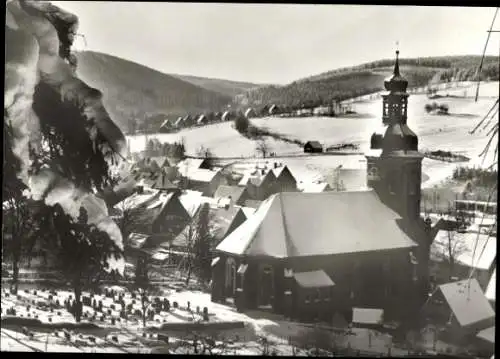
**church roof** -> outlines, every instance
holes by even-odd
[[[281,193],[270,196],[251,217],[221,242],[217,249],[223,252],[239,255],[266,256],[281,258],[299,256],[314,256],[362,252],[414,247],[418,245],[409,237],[400,225],[400,216],[382,203],[374,191],[360,191],[356,192],[295,193]]]

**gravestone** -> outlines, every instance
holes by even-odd
[[[111,320],[111,325],[115,325],[116,321],[114,317],[112,317]]]
[[[198,306],[196,306],[196,313],[199,314],[200,314],[200,307]]]
[[[203,320],[205,321],[209,321],[209,318],[208,309],[209,308],[205,307],[203,309]]]
[[[178,304],[175,300],[173,303],[173,306],[176,310],[178,308]]]

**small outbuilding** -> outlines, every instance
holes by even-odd
[[[323,152],[323,147],[320,142],[316,141],[308,141],[304,146],[304,152],[307,153],[319,153]]]

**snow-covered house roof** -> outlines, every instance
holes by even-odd
[[[165,128],[166,128],[170,127],[171,123],[169,119],[168,118],[164,120],[160,127],[160,129]]]
[[[192,181],[208,183],[212,181],[220,171],[220,170],[199,169],[195,169],[195,170],[188,172],[185,177]]]
[[[460,326],[465,327],[470,326],[485,321],[493,319],[495,315],[495,313],[485,295],[481,289],[476,279],[473,278],[460,281],[448,283],[439,286],[439,288],[450,309]]]
[[[150,163],[155,162],[158,167],[161,168],[165,167],[169,167],[171,166],[169,158],[166,156],[151,156],[153,157],[149,157],[149,159]]]
[[[136,193],[131,196],[126,198],[115,205],[115,208],[121,208],[132,209],[137,207],[149,201],[156,196],[160,194],[158,190],[147,190],[142,193]]]
[[[178,127],[182,124],[183,120],[183,118],[182,117],[178,117],[176,121],[174,123],[174,127]]]
[[[203,203],[202,198],[203,193],[202,192],[187,190],[179,196],[179,199],[181,203],[184,207],[190,216],[192,218],[195,214],[202,203]]]
[[[255,110],[253,108],[249,108],[245,111],[244,115],[246,115],[244,116],[248,118],[250,116],[255,115]]]
[[[490,280],[487,287],[485,294],[489,301],[495,301],[496,299],[496,268],[495,268],[490,278]]]
[[[335,284],[327,274],[322,270],[315,270],[317,271],[302,272],[298,272],[293,274],[295,281],[303,288],[316,288],[329,287],[333,287]]]
[[[246,190],[246,188],[238,186],[220,185],[214,194],[214,198],[231,198],[232,203],[238,203],[244,194]]]
[[[241,209],[247,218],[248,218],[256,212],[257,208],[248,207],[242,206],[240,206]]]
[[[189,175],[189,173],[198,169],[203,169],[208,167],[207,164],[207,160],[202,158],[187,158],[177,163],[177,169],[178,167],[180,173],[184,176]]]
[[[496,238],[490,236],[486,234],[472,233],[474,232],[461,233],[454,231],[439,230],[431,247],[432,259],[439,260],[444,257],[448,258],[449,254],[448,248],[450,239],[455,252],[455,260],[463,265],[475,268],[486,270],[490,268],[496,257]]]
[[[279,258],[298,256],[313,256],[385,250],[416,247],[417,243],[408,236],[398,222],[400,216],[382,203],[374,191],[361,191],[355,192],[299,193],[292,192],[275,194],[268,198],[252,216],[225,239],[217,248],[222,252],[240,255],[262,255]],[[363,221],[358,220],[362,217]]]
[[[222,116],[221,119],[223,121],[228,121],[230,119],[230,115],[231,115],[230,111],[225,111]]]
[[[480,331],[477,335],[477,337],[484,340],[489,342],[493,344],[495,344],[495,326],[494,326],[487,328]]]
[[[218,243],[236,228],[240,224],[246,220],[246,217],[241,209],[235,206],[231,206],[227,208],[210,207],[209,212],[209,228],[214,240],[214,246]],[[192,239],[196,228],[189,224],[184,229],[172,242],[172,246],[185,247],[187,244],[188,239]],[[201,205],[194,216],[199,216]]]
[[[324,182],[319,182],[321,183],[302,183],[300,187],[303,192],[308,193],[319,193],[328,191],[331,189],[328,183]]]
[[[196,121],[198,125],[202,124],[207,122],[207,120],[206,116],[203,114],[201,115],[197,118],[197,121]]]
[[[368,308],[353,308],[353,312],[352,321],[353,323],[362,324],[367,324],[371,325],[382,324],[384,311],[382,309]]]

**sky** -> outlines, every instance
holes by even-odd
[[[80,23],[78,33],[85,35],[86,45],[82,37],[77,37],[74,49],[99,51],[142,64],[165,73],[191,75],[267,84],[286,84],[298,79],[343,67],[393,57],[398,41],[401,58],[453,55],[481,55],[495,10],[487,7],[436,7],[361,5],[240,4],[196,3],[66,1],[53,1],[52,3],[77,15]],[[487,50],[488,55],[499,56],[500,33],[492,33]],[[500,31],[500,13],[493,27]]]

